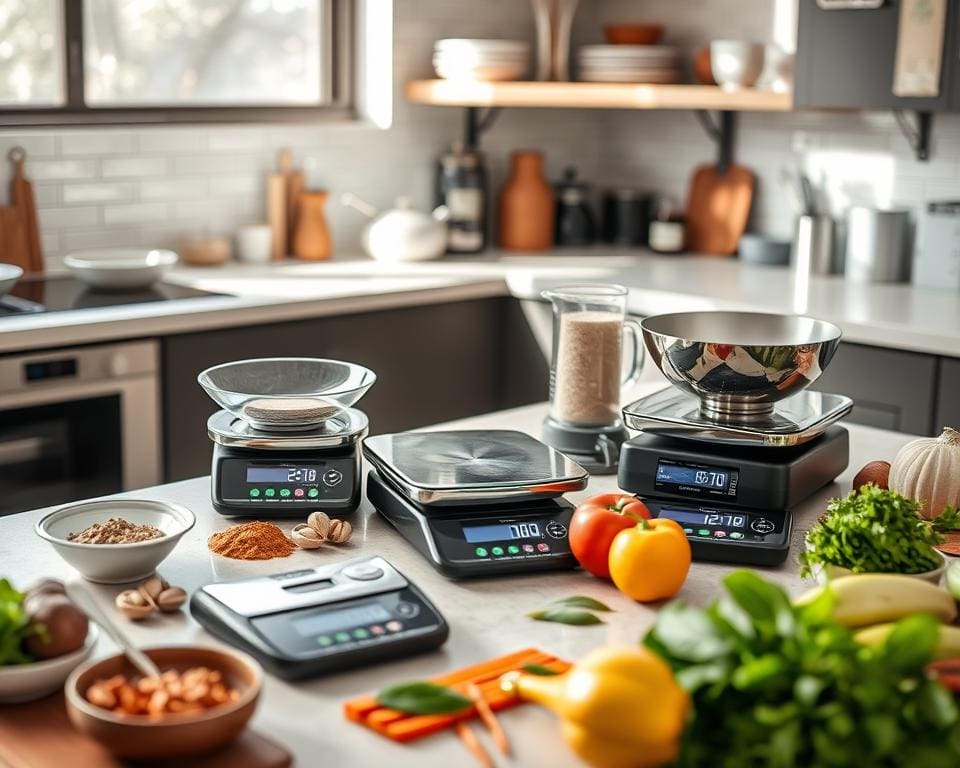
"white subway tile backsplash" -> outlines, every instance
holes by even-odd
[[[100,228],[66,232],[61,235],[61,245],[64,253],[68,253],[72,251],[99,248],[139,246],[139,233],[138,229],[122,228]],[[48,251],[47,257],[51,256]]]
[[[169,168],[167,158],[161,157],[132,156],[120,158],[107,158],[102,161],[102,175],[106,178],[140,177],[147,176],[157,176],[165,174]]]
[[[137,147],[136,136],[131,132],[122,132],[108,129],[94,131],[81,131],[62,134],[60,141],[61,155],[94,155],[131,153],[136,151]]]
[[[265,181],[264,174],[251,174],[249,175],[219,175],[211,177],[209,181],[210,193],[212,197],[257,196],[264,195]]]
[[[61,185],[53,183],[49,184],[42,183],[38,184],[36,182],[33,186],[35,202],[38,207],[56,207],[60,202]]]
[[[56,152],[56,137],[54,133],[19,133],[0,135],[0,153],[4,158],[10,149],[16,146],[22,147],[27,153],[28,169],[31,158],[47,156],[54,156]]]
[[[140,151],[146,153],[160,153],[200,151],[207,148],[207,131],[197,129],[173,127],[140,131],[138,135]]]
[[[73,179],[89,178],[96,175],[96,162],[92,160],[39,160],[31,162],[28,160],[27,170],[29,177],[35,181],[45,180],[58,181]]]
[[[68,204],[124,201],[133,199],[135,187],[132,183],[126,182],[118,183],[99,183],[67,184],[62,187],[62,196],[63,202]]]
[[[38,210],[39,224],[45,230],[55,230],[70,227],[90,226],[98,223],[98,209],[94,207],[71,207],[69,208],[42,208]]]
[[[267,167],[267,164],[256,157],[252,156],[220,155],[194,155],[192,156],[179,156],[174,159],[175,172],[179,174],[191,174],[204,173],[209,174],[232,173],[242,169]]]
[[[104,221],[107,225],[162,222],[168,219],[169,211],[167,203],[140,203],[125,205],[109,205],[103,209]]]
[[[265,146],[264,142],[265,134],[261,128],[220,128],[210,132],[208,138],[208,149],[212,151],[230,151],[259,150]]]
[[[201,198],[205,196],[207,191],[207,181],[203,178],[185,178],[170,177],[161,179],[144,181],[140,183],[139,187],[141,200],[181,200],[193,198]]]

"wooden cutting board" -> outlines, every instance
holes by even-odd
[[[27,249],[25,272],[39,272],[43,270],[43,258],[33,186],[25,174],[26,151],[20,147],[12,147],[7,156],[13,167],[13,175],[10,187],[10,198],[11,206],[18,209]]]
[[[686,250],[698,253],[720,255],[731,255],[736,253],[740,238],[746,228],[751,208],[755,184],[754,174],[742,165],[730,164],[722,174],[716,165],[703,165],[696,169],[690,184],[686,209]]]
[[[0,262],[11,264],[21,267],[25,272],[33,271],[26,229],[21,208],[13,206],[0,206]]]
[[[74,730],[68,718],[62,692],[38,701],[17,705],[0,705],[0,768],[49,768],[55,766],[74,768],[125,768],[126,764],[111,755],[98,743]],[[235,741],[216,752],[200,758],[135,763],[142,768],[288,768],[293,762],[291,754],[278,744],[248,729]]]

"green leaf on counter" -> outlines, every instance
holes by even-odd
[[[535,676],[555,676],[560,674],[560,673],[542,665],[531,663],[527,663],[522,666],[522,671]]]
[[[553,605],[560,605],[570,607],[581,608],[595,611],[606,612],[611,612],[613,609],[601,602],[588,596],[578,595],[563,598],[553,601]]]
[[[578,626],[587,626],[605,623],[594,614],[586,610],[560,607],[550,607],[545,609],[529,613],[528,616],[536,620]]]
[[[394,685],[381,691],[376,698],[380,705],[406,713],[419,715],[444,714],[462,711],[474,706],[470,699],[446,687],[427,682],[413,682]]]

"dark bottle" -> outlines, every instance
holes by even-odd
[[[556,184],[556,234],[555,241],[557,246],[581,246],[593,243],[595,236],[595,226],[588,199],[588,185],[577,180],[577,171],[570,167],[565,170],[563,180]]]
[[[437,164],[436,185],[436,205],[445,205],[449,211],[447,253],[476,253],[485,250],[487,239],[487,175],[483,154],[478,150],[465,147],[456,141],[449,150],[440,157]]]

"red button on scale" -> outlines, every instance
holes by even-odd
[[[536,545],[539,552],[546,552],[550,551],[550,547],[548,544],[544,543],[540,543]]]
[[[379,625],[373,625],[369,627],[370,633],[374,636],[380,636],[385,634],[385,630],[383,626]]]
[[[716,530],[713,535],[717,538],[723,538],[727,536],[726,532],[722,530]]]
[[[294,492],[294,496],[299,498],[303,497],[305,493],[303,488],[296,488]]]
[[[386,630],[390,632],[399,632],[402,628],[402,624],[398,621],[393,620],[386,623],[385,626]]]

